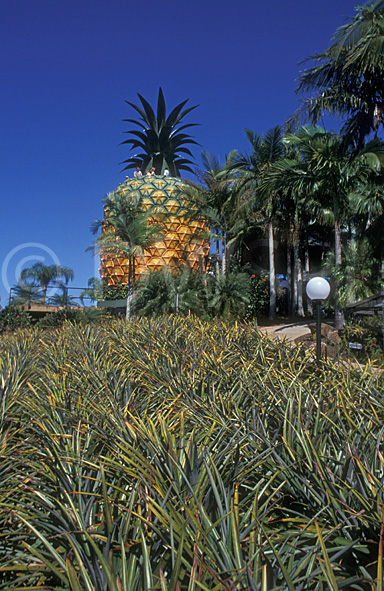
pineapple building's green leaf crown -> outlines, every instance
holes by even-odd
[[[157,174],[162,174],[165,168],[168,168],[171,176],[178,176],[181,170],[193,172],[190,166],[194,163],[184,155],[195,158],[187,146],[191,144],[199,145],[190,135],[182,132],[191,127],[198,125],[194,123],[180,125],[184,117],[199,105],[184,109],[188,99],[176,106],[167,117],[164,96],[161,88],[159,88],[157,107],[157,116],[150,105],[139,93],[138,96],[142,104],[142,108],[128,101],[125,102],[138,112],[140,116],[140,120],[130,119],[122,120],[137,125],[142,129],[140,131],[135,129],[124,132],[132,136],[121,144],[131,144],[131,149],[142,149],[141,153],[136,154],[122,162],[126,165],[123,171],[139,166],[143,172],[154,166]]]

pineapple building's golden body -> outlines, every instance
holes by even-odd
[[[164,238],[153,246],[144,251],[144,255],[135,257],[135,279],[149,270],[159,270],[164,266],[177,267],[184,263],[194,270],[205,267],[209,249],[209,243],[204,232],[206,224],[200,220],[188,220],[186,216],[188,211],[188,198],[185,192],[185,184],[178,178],[147,175],[137,179],[130,179],[120,185],[115,192],[124,195],[127,199],[138,200],[143,211],[153,211],[162,218],[162,225],[164,229]],[[129,260],[123,257],[114,257],[110,255],[102,255],[101,260],[100,277],[111,286],[128,283]]]

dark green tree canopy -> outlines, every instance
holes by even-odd
[[[162,174],[166,166],[169,170],[171,176],[178,176],[181,170],[193,172],[190,166],[193,162],[185,156],[194,157],[190,150],[187,146],[192,144],[199,145],[185,130],[198,124],[190,123],[181,125],[182,119],[199,105],[184,109],[188,99],[176,106],[167,117],[166,108],[163,92],[159,87],[157,107],[157,115],[151,106],[142,96],[138,94],[142,107],[128,101],[125,102],[140,114],[139,120],[131,119],[122,120],[137,125],[141,130],[135,129],[123,132],[133,136],[121,143],[131,145],[131,149],[138,149],[142,151],[122,162],[126,165],[123,171],[139,166],[143,173],[153,166],[158,174]]]

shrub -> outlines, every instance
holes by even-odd
[[[268,275],[263,273],[258,276],[254,274],[250,277],[250,302],[248,306],[246,318],[249,319],[253,318],[258,315],[264,315],[268,314],[269,302],[269,284]]]
[[[347,350],[360,361],[367,358],[374,359],[383,359],[383,353],[382,338],[378,331],[373,330],[357,321],[347,323],[341,333],[342,345],[343,349]],[[349,347],[349,343],[358,343],[362,345],[362,350],[352,349]]]
[[[14,330],[18,328],[26,327],[31,325],[31,318],[29,314],[21,309],[15,306],[11,305],[0,311],[0,333],[6,331],[10,331]]]
[[[186,268],[181,271],[169,269],[165,266],[162,270],[156,271],[151,271],[140,278],[137,284],[135,291],[134,309],[136,313],[142,316],[154,316],[162,314],[171,314],[177,312],[178,314],[197,313],[201,313],[205,309],[204,298],[204,285],[202,275]]]
[[[126,299],[128,292],[128,285],[126,284],[123,285],[119,283],[115,286],[109,286],[103,282],[102,287],[102,297],[99,299],[106,300],[113,300]]]
[[[231,271],[228,273],[219,273],[216,277],[210,276],[207,283],[207,296],[208,306],[213,315],[227,319],[231,317],[238,318],[244,318],[247,312],[247,308],[250,302],[249,280],[247,274],[235,271]]]
[[[67,321],[73,324],[88,324],[97,322],[110,316],[110,314],[104,310],[93,308],[88,308],[74,309],[71,308],[67,309],[62,309],[50,314],[39,320],[38,325],[41,328],[54,328],[62,326]]]

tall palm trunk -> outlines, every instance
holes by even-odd
[[[299,316],[303,316],[304,314],[303,306],[302,287],[302,265],[300,255],[300,244],[299,227],[295,226],[293,238],[294,242],[294,270],[295,292],[295,305],[296,311]]]
[[[270,320],[274,320],[276,315],[276,275],[275,268],[274,245],[274,240],[273,223],[270,221],[268,225],[268,231],[269,253],[269,269],[270,289],[269,312],[269,316]]]
[[[226,272],[227,254],[226,238],[226,235],[224,233],[222,241],[222,272],[223,276]]]
[[[292,312],[297,315],[298,307],[298,238],[296,228],[294,228],[292,233],[293,251],[293,293]]]
[[[220,251],[219,240],[216,240],[216,277],[218,277],[220,272]]]
[[[287,303],[288,315],[292,315],[293,310],[292,309],[292,258],[291,245],[289,242],[287,245],[287,263],[286,267],[287,271],[287,281],[288,285],[287,292]]]
[[[297,307],[297,311],[298,315],[302,317],[304,316],[303,299],[303,282],[302,265],[300,257],[298,258],[297,271],[297,276],[298,292]]]
[[[304,279],[306,283],[307,282],[309,278],[310,268],[309,249],[308,240],[308,236],[306,232],[305,241],[305,275]],[[307,312],[309,315],[313,315],[313,311],[312,300],[309,299],[311,298],[307,298]]]
[[[42,291],[43,301],[42,299],[44,306],[46,303],[47,293],[48,285],[42,285]]]
[[[342,262],[341,239],[341,235],[340,222],[337,220],[334,227],[335,241],[335,262],[336,266],[340,266]],[[342,310],[339,306],[338,299],[338,286],[336,282],[335,304],[335,328],[338,330],[342,329],[344,324],[344,315]]]
[[[134,262],[134,257],[130,255],[129,259],[128,278],[128,286],[126,304],[126,319],[127,321],[131,319],[132,311],[133,288],[133,284]]]
[[[382,253],[381,262],[381,284],[382,282],[381,290],[383,290],[384,288],[384,256]]]

